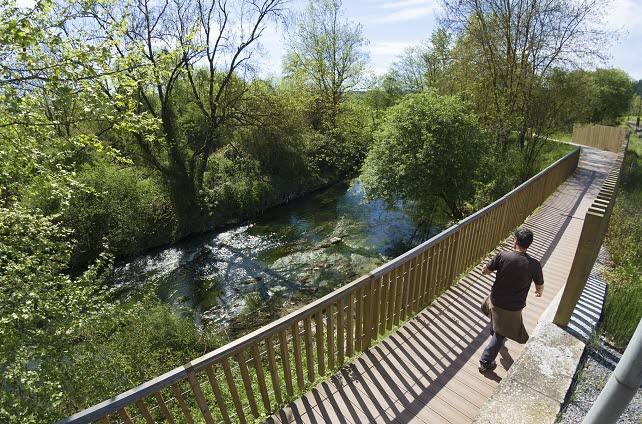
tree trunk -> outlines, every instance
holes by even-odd
[[[203,230],[205,222],[203,211],[198,196],[197,190],[193,181],[186,173],[175,173],[170,181],[168,181],[170,195],[174,206],[177,219],[177,237],[183,237],[193,232]]]

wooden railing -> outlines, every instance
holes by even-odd
[[[578,144],[612,152],[617,153],[626,139],[627,129],[622,127],[617,127],[589,124],[575,124],[573,127],[572,142]]]
[[[623,165],[625,153],[628,146],[628,135],[623,144],[621,142],[617,157],[599,191],[585,215],[579,241],[570,271],[553,322],[561,326],[568,326],[571,316],[585,286],[605,237],[623,171]]]
[[[475,264],[501,241],[553,192],[577,168],[580,149],[576,149],[501,198],[411,250],[352,282],[276,321],[150,381],[65,419],[60,423],[113,422],[207,422],[245,422],[268,415],[341,366],[350,358],[369,348],[374,341],[416,314],[452,284],[459,275]]]

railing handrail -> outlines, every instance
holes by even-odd
[[[546,175],[557,166],[575,155],[579,157],[580,147],[574,150],[547,167],[500,198],[448,228],[412,249],[380,266],[372,271],[320,298],[258,329],[247,334],[166,373],[111,398],[61,420],[57,424],[84,423],[92,422],[110,413],[125,407],[177,382],[188,378],[188,373],[202,370],[208,366],[231,356],[255,343],[286,329],[302,320],[311,316],[346,295],[352,293],[372,280],[383,275],[392,269],[426,251],[448,237],[454,234],[461,228],[493,210],[539,179]]]
[[[488,205],[475,212],[422,243],[397,257],[380,266],[370,273],[376,277],[384,273],[392,268],[400,262],[411,259],[450,235],[454,233],[456,229],[465,225],[479,218],[497,207],[535,181],[545,175],[551,170],[570,157],[578,153],[580,149],[579,145],[578,147],[553,163],[538,173]]]

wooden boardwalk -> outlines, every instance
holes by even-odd
[[[481,264],[442,295],[429,306],[391,335],[365,352],[330,378],[268,419],[271,423],[369,423],[374,422],[471,423],[482,405],[491,395],[523,347],[509,340],[498,358],[498,366],[493,374],[483,375],[477,371],[478,361],[489,335],[489,320],[479,312],[479,305],[489,292],[494,276],[481,276]],[[525,221],[524,226],[533,230],[536,239],[528,252],[542,262],[545,281],[544,296],[536,298],[530,292],[523,315],[526,327],[531,333],[543,312],[566,281],[581,231],[583,217],[615,158],[616,154],[583,147],[581,160],[575,173],[532,215]],[[505,242],[497,249],[509,249],[513,246]]]

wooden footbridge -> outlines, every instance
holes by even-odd
[[[581,275],[594,249],[579,245],[580,239],[601,243],[602,233],[583,228],[589,210],[602,212],[601,230],[605,228],[620,174],[625,139],[619,131],[603,135],[606,130],[599,129],[599,147],[610,151],[579,147],[500,199],[424,243],[332,293],[264,327],[154,379],[61,421],[65,423],[99,422],[104,423],[162,422],[177,423],[259,422],[286,423],[356,423],[385,422],[472,423],[482,404],[489,398],[523,347],[510,341],[501,352],[495,373],[481,375],[477,370],[478,360],[489,333],[489,322],[478,307],[491,288],[492,276],[482,276],[480,263],[495,251],[512,247],[510,232],[519,225],[532,229],[536,238],[529,252],[543,263],[545,290],[542,298],[529,297],[523,314],[527,330],[532,330],[546,307],[571,277]],[[578,288],[569,283],[566,306],[572,309],[575,292],[582,289],[581,278]],[[588,135],[582,143],[598,146]]]

